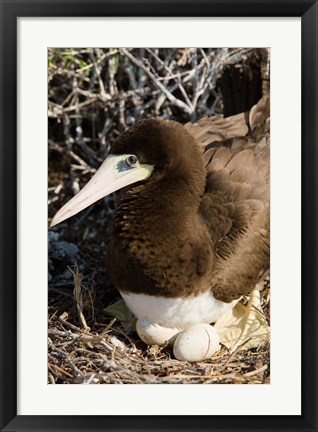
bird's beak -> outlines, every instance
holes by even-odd
[[[109,155],[89,182],[67,203],[56,213],[51,223],[51,227],[65,220],[81,211],[98,200],[122,188],[139,181],[144,180],[150,176],[154,167],[153,165],[140,164],[138,161],[132,168],[128,166],[125,161],[128,155]]]

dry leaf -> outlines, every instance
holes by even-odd
[[[258,290],[254,290],[250,295],[250,297],[247,307],[240,303],[222,317],[214,324],[219,334],[221,343],[227,347],[232,353],[240,346],[244,344],[243,350],[257,347],[269,339],[270,328],[261,309],[260,294]]]

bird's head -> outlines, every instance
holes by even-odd
[[[111,146],[109,155],[89,182],[67,203],[58,211],[51,222],[51,226],[58,224],[81,211],[98,200],[114,192],[138,182],[159,181],[163,178],[168,178],[172,182],[178,179],[186,179],[191,171],[194,178],[203,180],[198,182],[198,189],[202,189],[204,185],[204,169],[202,156],[199,148],[191,134],[181,125],[175,122],[155,119],[147,119],[138,122],[115,140]]]

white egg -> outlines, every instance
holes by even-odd
[[[177,328],[167,328],[143,319],[138,319],[136,325],[136,329],[139,336],[141,340],[145,343],[149,345],[163,345],[167,342],[172,345],[177,335],[181,330]]]
[[[178,360],[191,362],[200,361],[211,357],[220,347],[220,338],[215,328],[208,324],[198,323],[188,327],[188,328],[178,335],[173,346],[173,353]]]

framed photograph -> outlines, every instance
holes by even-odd
[[[1,0],[1,239],[1,406],[0,417],[2,431],[193,430],[317,430],[317,272],[316,268],[317,246],[317,2],[296,0],[283,2],[241,1],[164,2],[114,1],[13,2]],[[185,219],[185,202],[187,214],[200,205],[200,218]],[[151,189],[154,211],[143,204]],[[211,273],[216,281],[211,289],[204,288]],[[260,327],[249,327],[250,312]],[[157,248],[149,239],[167,239]],[[209,236],[199,226],[203,217]],[[189,285],[197,290],[194,296],[186,290]],[[224,305],[232,305],[227,316],[223,311]],[[123,190],[114,200],[108,194]],[[149,238],[144,232],[148,221]],[[219,313],[211,315],[211,306]]]

